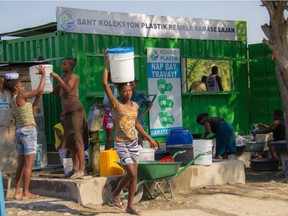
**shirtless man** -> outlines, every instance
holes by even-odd
[[[65,148],[69,149],[72,157],[73,165],[73,170],[65,176],[73,179],[77,178],[81,178],[84,174],[85,169],[84,152],[84,143],[88,143],[89,141],[88,129],[87,125],[85,109],[79,100],[79,95],[78,91],[79,83],[79,79],[77,75],[73,71],[77,60],[73,58],[64,58],[61,67],[61,71],[64,73],[62,77],[55,73],[50,74],[52,77],[57,80],[58,84],[53,88],[53,92],[56,96],[60,96],[61,100],[62,107],[64,114],[64,138]]]

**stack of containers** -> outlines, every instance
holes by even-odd
[[[169,153],[172,157],[176,152],[181,151],[186,151],[186,152],[182,154],[178,154],[174,159],[175,161],[182,162],[182,165],[186,165],[192,158],[193,160],[193,137],[189,130],[187,129],[175,129],[171,130],[167,138],[166,143],[166,149],[169,150]]]

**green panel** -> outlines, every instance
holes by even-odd
[[[17,39],[13,40],[1,41],[3,52],[0,56],[1,61],[29,61],[38,59],[38,57],[42,57],[46,59],[51,58],[60,57],[58,51],[57,35],[53,33],[49,34],[41,35],[30,37]],[[47,149],[49,151],[54,150],[54,134],[53,127],[59,120],[61,110],[60,99],[50,94],[48,95],[43,95],[44,106],[45,126],[46,137]],[[60,66],[60,60],[56,61],[53,61],[54,71],[57,71]]]
[[[183,126],[190,129],[192,133],[196,134],[202,132],[203,128],[195,123],[195,117],[201,112],[208,111],[213,115],[218,115],[226,119],[233,124],[238,132],[243,134],[249,132],[250,123],[249,118],[248,85],[246,55],[247,51],[245,42],[225,41],[189,40],[171,39],[127,37],[96,35],[85,35],[64,33],[69,40],[63,39],[71,45],[74,41],[78,41],[78,60],[83,59],[82,63],[78,62],[76,69],[79,73],[81,81],[80,98],[87,111],[94,101],[101,102],[104,92],[102,86],[102,76],[104,59],[103,58],[103,52],[105,48],[119,46],[133,46],[135,50],[135,70],[136,76],[141,80],[138,84],[138,90],[148,93],[146,47],[174,48],[180,48],[182,58],[187,57],[211,59],[226,59],[231,61],[232,92],[225,94],[215,94],[197,95],[187,94],[183,95]],[[76,50],[76,47],[70,46],[70,48]],[[146,117],[147,124],[149,119]],[[86,56],[82,58],[83,53]]]
[[[101,103],[104,93],[102,85],[102,77],[104,60],[103,55],[104,49],[109,47],[128,46],[134,47],[135,53],[135,74],[141,80],[138,84],[138,90],[148,93],[147,68],[147,64],[146,51],[147,47],[170,48],[179,48],[181,57],[188,58],[229,60],[231,64],[232,91],[228,93],[205,94],[194,94],[186,93],[182,95],[183,107],[183,127],[189,128],[193,134],[203,133],[203,128],[196,123],[195,119],[198,114],[202,112],[208,112],[212,115],[217,115],[223,117],[235,127],[238,133],[246,133],[249,129],[250,124],[249,115],[247,65],[245,61],[247,57],[247,46],[245,41],[216,41],[160,38],[150,38],[85,34],[80,34],[61,32],[56,32],[52,34],[39,35],[35,37],[28,37],[24,39],[16,39],[5,42],[1,41],[4,51],[0,61],[22,61],[35,59],[41,55],[45,58],[71,56],[77,58],[77,64],[75,68],[75,73],[79,75],[80,80],[79,95],[88,115],[89,108],[94,102]],[[61,109],[59,98],[52,95],[44,95],[44,100],[45,108],[46,130],[47,143],[51,146],[50,150],[52,150],[54,141],[53,126],[58,121]],[[54,71],[61,74],[60,69],[61,60],[53,60]],[[161,141],[165,141],[167,137],[157,138]],[[145,120],[149,123],[148,115]]]
[[[249,53],[250,59],[254,60],[250,64],[251,102],[251,123],[264,122],[262,123],[270,124],[272,120],[273,114],[274,109],[283,109],[282,101],[280,96],[279,87],[275,72],[275,62],[271,58],[271,51],[266,45],[262,44],[254,44],[249,46]]]

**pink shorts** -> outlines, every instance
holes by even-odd
[[[109,110],[105,110],[105,113],[103,121],[103,125],[106,131],[107,130],[112,130],[114,127],[114,121],[112,116],[112,112]]]

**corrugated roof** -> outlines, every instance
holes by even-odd
[[[10,62],[0,62],[0,68],[15,66],[26,66],[28,67],[33,65],[42,64],[46,64],[51,62],[48,60],[36,60],[34,61],[28,61],[22,62],[18,61]]]
[[[11,32],[1,33],[0,32],[0,37],[4,36],[19,37],[25,37],[42,34],[54,32],[57,30],[57,24],[56,22],[52,22],[47,24],[33,27],[19,30]]]

